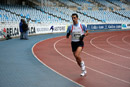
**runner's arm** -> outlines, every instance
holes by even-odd
[[[84,31],[86,32],[84,34],[80,36],[80,41],[83,41],[84,37],[88,35],[87,27],[83,24],[82,26]]]
[[[84,36],[87,36],[88,34],[88,32],[87,28],[84,24],[82,25],[84,32],[85,30]]]
[[[70,25],[67,29],[66,39],[67,37],[68,39],[70,35],[70,31],[71,27]]]

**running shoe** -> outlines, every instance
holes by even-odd
[[[81,76],[85,76],[87,73],[87,71],[85,70],[79,75]]]

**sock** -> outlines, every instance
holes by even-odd
[[[81,61],[81,70],[84,71],[85,69],[85,65],[84,61]]]
[[[81,60],[81,67],[83,67],[85,65],[83,60],[82,62]]]

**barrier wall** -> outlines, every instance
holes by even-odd
[[[62,25],[60,24],[56,25],[52,25],[36,24],[29,24],[29,35],[43,34],[50,33],[57,33],[66,32],[67,28],[68,25]],[[1,38],[5,38],[5,37],[7,34],[11,36],[12,37],[16,37],[20,36],[19,25],[19,23],[14,23],[10,24],[6,23],[7,24],[0,24],[0,40]],[[108,29],[130,29],[130,23],[116,24],[103,24],[99,23],[101,24],[85,24],[87,25],[87,29],[90,30],[99,30],[103,29],[101,30]]]
[[[88,30],[99,30],[112,29],[122,29],[122,24],[88,24],[87,27]]]
[[[130,23],[123,23],[122,25],[122,29],[130,29]]]
[[[49,25],[35,24],[29,24],[29,32],[28,30],[30,36],[31,35],[42,34],[51,33],[59,33],[66,32],[67,26],[68,25]],[[18,23],[16,24],[1,24],[0,27],[0,38],[5,38],[3,37],[7,36],[7,34],[11,36],[11,37],[15,37],[20,36],[19,24]],[[5,31],[6,29],[6,33]]]

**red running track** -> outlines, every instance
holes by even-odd
[[[83,77],[80,77],[81,70],[80,69],[76,63],[71,50],[71,44],[70,46],[71,41],[70,39],[66,39],[65,36],[54,38],[39,42],[33,48],[33,52],[36,57],[44,64],[50,68],[54,70],[60,74],[66,77],[70,80],[74,81],[76,83],[81,84],[81,86],[90,87],[130,87],[130,31],[114,31],[112,32],[106,32],[94,33],[90,33],[84,40],[85,46],[81,54],[82,59],[84,60],[86,65],[87,71],[88,71],[87,76]]]

